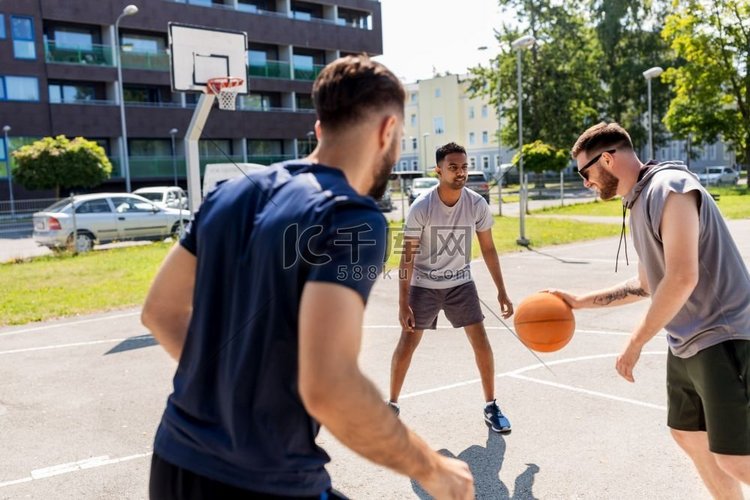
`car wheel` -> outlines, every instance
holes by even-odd
[[[173,226],[171,230],[170,236],[174,239],[180,239],[184,231],[184,227],[186,227],[188,223],[188,221],[182,221],[182,229],[180,221],[177,221]]]
[[[84,253],[92,250],[94,243],[94,238],[90,233],[82,231],[78,231],[76,237],[75,250],[80,253]],[[72,238],[69,238],[68,245],[69,248],[72,248]]]

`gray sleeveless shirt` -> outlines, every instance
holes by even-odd
[[[695,191],[700,195],[699,276],[698,284],[680,311],[666,326],[668,342],[673,355],[684,358],[692,356],[701,350],[727,340],[737,339],[750,340],[750,275],[715,202],[689,170],[680,162],[668,162],[655,165],[647,165],[638,182],[622,201],[631,211],[630,224],[634,245],[646,273],[649,287],[653,294],[665,275],[665,261],[660,229],[662,215],[666,200],[670,193],[684,193]]]

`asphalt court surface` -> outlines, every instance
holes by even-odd
[[[478,499],[581,498],[601,499],[666,498],[695,499],[709,498],[691,464],[670,439],[666,425],[665,369],[666,343],[662,332],[646,346],[635,372],[636,384],[628,384],[613,371],[616,356],[647,306],[645,302],[620,308],[578,311],[576,333],[571,343],[558,353],[540,355],[546,368],[515,339],[495,317],[485,312],[489,336],[495,353],[498,401],[514,426],[509,436],[491,434],[483,423],[481,388],[470,347],[462,331],[452,329],[441,314],[438,331],[427,332],[415,356],[403,390],[401,419],[439,451],[468,461],[475,476]],[[138,310],[128,310],[0,330],[0,498],[78,499],[145,498],[153,435],[168,395],[175,365],[140,325]],[[507,287],[514,303],[541,288],[554,287],[580,292],[621,282],[635,273],[636,263],[625,266],[622,252],[619,273],[613,273],[617,239],[609,239],[541,249],[544,254],[525,251],[500,256]],[[353,498],[428,498],[418,484],[355,456],[324,431],[318,440],[333,458],[329,467],[335,486]],[[395,273],[378,281],[368,306],[361,360],[362,368],[386,394],[391,355],[400,331],[397,325],[397,283]],[[497,309],[496,293],[482,261],[472,264],[481,299]],[[750,220],[729,221],[746,263],[750,263]]]

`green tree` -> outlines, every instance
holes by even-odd
[[[46,137],[12,152],[16,165],[13,174],[16,181],[28,189],[55,189],[56,198],[60,196],[60,188],[89,188],[100,184],[111,176],[112,167],[103,148],[96,143],[80,137],[70,140],[63,135],[54,138]]]
[[[675,96],[663,121],[675,136],[692,139],[697,143],[712,143],[721,138],[737,151],[737,156],[750,173],[750,66],[750,3],[746,0],[715,0],[711,2],[690,0],[686,1],[675,1],[673,13],[667,17],[662,36],[684,62],[681,66],[667,70],[662,78],[674,87]]]
[[[666,67],[674,65],[672,53],[668,45],[661,37],[661,30],[668,6],[664,1],[642,0],[591,0],[592,17],[602,56],[595,67],[605,91],[605,99],[598,104],[601,119],[618,122],[627,129],[636,147],[647,144],[648,130],[645,118],[648,110],[647,93],[647,82],[641,73],[654,66]],[[652,111],[654,116],[664,116],[670,97],[670,88],[656,79],[652,81]],[[657,145],[665,139],[666,133],[663,125],[657,120],[653,120],[654,141]]]
[[[583,124],[593,124],[598,117],[597,103],[601,101],[603,92],[596,69],[600,53],[594,31],[586,25],[585,18],[580,12],[579,3],[571,0],[500,0],[500,4],[508,13],[516,12],[516,23],[503,25],[496,35],[501,50],[491,67],[472,68],[470,91],[474,94],[489,95],[492,103],[497,107],[499,75],[500,86],[499,95],[503,104],[501,137],[504,144],[518,148],[518,128],[517,53],[511,46],[512,41],[525,34],[533,35],[538,41],[532,48],[521,51],[522,61],[523,136],[525,141],[541,140],[558,148],[570,148],[580,132]]]
[[[536,186],[540,188],[544,188],[543,172],[548,171],[559,172],[569,165],[570,159],[566,149],[557,149],[552,146],[541,141],[537,140],[530,144],[524,144],[522,149],[523,153],[524,170],[534,172],[536,179]],[[517,167],[520,159],[517,152],[512,159],[512,163]]]

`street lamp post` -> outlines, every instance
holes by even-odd
[[[115,61],[117,70],[118,82],[118,98],[120,111],[122,143],[121,144],[121,153],[123,172],[126,183],[126,191],[131,192],[131,182],[129,164],[127,140],[126,119],[125,115],[121,57],[120,50],[119,27],[119,23],[123,17],[134,15],[138,12],[138,7],[131,4],[126,6],[116,20],[115,25]]]
[[[497,106],[497,118],[498,156],[498,162],[495,175],[497,180],[498,194],[498,215],[502,217],[502,192],[503,174],[501,166],[502,164],[502,153],[501,130],[502,105],[501,86],[500,56],[498,55],[496,70],[497,70],[497,97],[498,101]],[[488,46],[482,46],[478,47],[479,51],[487,50]]]
[[[652,112],[652,103],[651,80],[659,76],[663,73],[663,69],[657,66],[649,69],[643,72],[643,76],[646,77],[648,93],[648,129],[649,133],[648,152],[650,159],[654,159],[653,133]]]
[[[517,69],[518,91],[518,135],[519,151],[520,200],[519,207],[520,235],[517,241],[517,245],[528,247],[530,242],[525,236],[525,220],[527,199],[523,165],[523,133],[522,128],[523,124],[522,107],[522,74],[521,51],[532,46],[537,41],[532,35],[526,35],[515,40],[511,45],[513,49],[517,51]]]
[[[177,173],[176,156],[175,137],[178,132],[178,128],[172,128],[169,132],[171,139],[171,151],[173,171],[174,181],[174,186],[178,186]]]
[[[426,132],[422,135],[423,139],[424,161],[424,172],[425,176],[427,176],[428,170],[428,164],[427,143],[427,139],[430,135],[430,133]]]
[[[12,128],[8,125],[3,126],[4,140],[5,149],[6,165],[6,170],[8,183],[11,217],[15,217],[15,212],[13,192],[11,164],[10,145],[8,137],[8,133]]]

